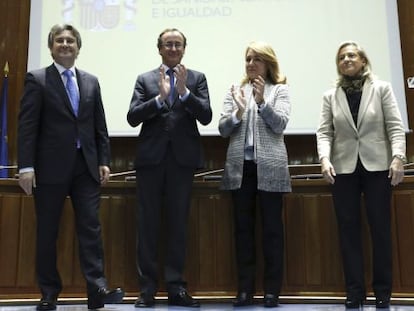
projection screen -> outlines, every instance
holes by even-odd
[[[281,71],[287,76],[291,94],[292,113],[286,134],[314,134],[318,123],[323,92],[332,86],[336,78],[335,56],[337,48],[342,41],[351,40],[359,42],[365,49],[371,61],[374,73],[380,78],[391,82],[397,97],[405,125],[408,130],[396,0],[146,0],[31,0],[31,9],[28,71],[53,63],[47,45],[47,35],[52,25],[59,23],[71,23],[80,30],[83,43],[76,66],[99,76],[110,136],[136,136],[140,128],[131,128],[125,120],[137,75],[160,66],[161,59],[156,44],[159,33],[165,28],[174,27],[179,29],[186,35],[188,43],[182,63],[188,67],[205,73],[208,81],[214,120],[207,126],[199,126],[202,135],[218,135],[217,127],[225,93],[231,85],[240,81],[244,73],[244,56],[246,46],[252,41],[266,41],[272,45],[279,59]]]

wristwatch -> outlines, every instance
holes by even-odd
[[[397,154],[393,156],[393,158],[397,158],[401,160],[403,163],[404,164],[408,163],[407,162],[407,160],[405,156],[400,154]]]

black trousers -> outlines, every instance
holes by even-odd
[[[281,288],[283,277],[284,232],[283,224],[282,220],[283,194],[276,192],[269,192],[257,190],[257,165],[252,161],[245,161],[244,165],[242,185],[240,189],[232,191],[232,197],[234,205],[235,241],[238,278],[238,292],[255,293],[256,259],[255,227],[256,219],[256,198],[258,198],[258,205],[260,209],[262,228],[262,238],[264,262],[264,273],[263,288],[264,292],[279,295]]]
[[[66,197],[70,194],[74,213],[76,229],[79,245],[80,266],[86,280],[88,293],[92,293],[101,287],[105,287],[107,283],[104,273],[104,259],[101,235],[101,228],[99,219],[100,185],[92,177],[89,172],[84,158],[81,151],[78,151],[72,178],[65,183],[59,184],[46,184],[38,183],[34,191],[37,225],[36,256],[36,268],[39,287],[43,295],[58,295],[62,289],[62,283],[60,275],[57,269],[57,250],[56,245],[60,223],[66,219],[60,220]]]
[[[194,168],[180,166],[174,157],[171,149],[169,148],[164,159],[158,166],[138,167],[136,171],[137,181],[137,195],[138,199],[137,206],[137,262],[139,281],[141,292],[153,295],[157,292],[159,279],[158,275],[159,267],[158,244],[164,245],[164,275],[168,293],[174,295],[182,289],[186,287],[186,283],[183,279],[186,251],[188,218],[191,200],[191,194],[194,172]],[[159,228],[162,214],[165,216],[165,230],[166,241],[159,241]]]
[[[332,187],[334,204],[337,218],[347,293],[348,297],[359,299],[364,299],[366,295],[361,234],[361,194],[363,194],[367,218],[370,230],[372,244],[373,274],[372,287],[376,297],[385,298],[391,296],[392,284],[392,256],[391,233],[391,195],[392,191],[388,171],[368,172],[359,161],[355,171],[351,174],[338,174]]]

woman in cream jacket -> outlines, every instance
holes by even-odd
[[[361,239],[361,193],[363,195],[367,217],[370,228],[373,256],[373,273],[372,288],[376,297],[376,308],[389,308],[392,286],[391,221],[391,188],[401,182],[404,174],[403,167],[406,149],[405,134],[398,106],[390,84],[386,82],[375,79],[371,73],[368,57],[361,47],[355,42],[346,42],[340,45],[336,57],[337,70],[339,75],[336,87],[324,93],[320,122],[317,132],[317,146],[323,176],[327,182],[331,183],[334,205],[337,219],[347,294],[345,304],[346,308],[356,308],[362,305],[366,297],[363,263],[363,253]]]

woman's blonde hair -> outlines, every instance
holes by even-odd
[[[249,44],[246,49],[245,56],[251,50],[256,53],[259,58],[262,59],[266,66],[266,77],[262,77],[267,81],[273,84],[286,84],[286,77],[280,72],[279,67],[278,61],[275,53],[272,47],[268,44],[264,42],[256,41]],[[245,84],[249,82],[249,77],[246,75],[242,80],[241,85]]]
[[[344,75],[340,73],[339,66],[339,59],[340,51],[344,48],[348,46],[352,46],[356,48],[358,56],[365,61],[365,64],[361,70],[361,77],[366,78],[372,78],[371,64],[365,51],[364,50],[357,42],[353,41],[346,41],[342,43],[341,43],[337,51],[335,60],[336,62],[337,72],[338,74],[337,85],[342,85],[342,81],[344,80]]]

